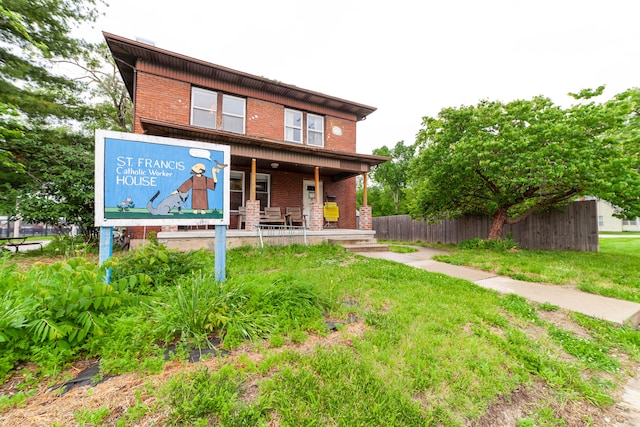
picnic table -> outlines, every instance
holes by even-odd
[[[28,236],[19,236],[17,237],[0,237],[0,249],[5,250],[11,250],[15,249],[15,252],[19,252],[19,248],[23,246],[27,246],[36,245],[40,246],[41,252],[43,248],[43,243],[40,241],[27,241]]]

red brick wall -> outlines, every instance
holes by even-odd
[[[356,152],[356,121],[350,121],[331,116],[325,116],[325,148],[341,151]]]
[[[136,101],[135,112],[136,116],[134,133],[142,133],[142,129],[138,119],[140,117],[146,117],[167,120],[186,124],[190,123],[191,84],[180,81],[138,71],[136,83]]]
[[[326,201],[326,195],[331,195],[336,196],[336,201],[340,210],[339,213],[340,215],[338,223],[338,228],[355,229],[356,227],[356,183],[355,178],[351,178],[333,183],[330,179],[324,179],[323,182],[324,190],[323,201]]]
[[[247,136],[263,137],[280,141],[284,139],[284,106],[270,102],[257,99],[249,98],[247,102],[246,133]]]
[[[289,100],[279,97],[228,85],[219,86],[217,82],[209,78],[178,73],[148,64],[139,64],[139,69],[136,75],[135,112],[135,123],[134,132],[143,133],[138,117],[147,117],[187,124],[190,123],[191,84],[223,93],[247,97],[246,135],[277,140],[284,140],[284,105],[302,111],[325,116],[325,149],[352,152],[356,152],[356,117],[336,112],[334,116],[327,107],[314,105],[301,101]],[[270,169],[257,171],[271,174],[271,205],[283,208],[287,206],[302,206],[302,191],[303,179],[314,180],[313,176],[295,173],[279,172]],[[339,228],[355,228],[356,220],[355,191],[356,193],[355,178],[332,183],[331,178],[320,176],[324,186],[323,203],[326,199],[326,194],[336,195],[340,211]],[[132,238],[143,238],[143,227],[131,227]],[[147,227],[147,231],[160,231],[161,227]],[[245,183],[249,185],[249,173],[247,169]],[[236,226],[234,216],[231,226]],[[248,198],[249,189],[245,191]]]
[[[303,207],[303,180],[314,180],[314,176],[289,172],[275,172],[272,170],[262,170],[258,169],[257,172],[271,174],[271,206],[276,207],[280,207],[283,214],[286,207]],[[324,192],[321,196],[321,202],[326,201],[326,194],[337,196],[336,201],[340,209],[340,217],[338,223],[339,228],[356,229],[356,183],[355,178],[334,182],[328,177],[320,175],[320,180],[323,182]],[[250,171],[245,169],[245,197],[248,198],[250,189]],[[234,215],[230,228],[236,228],[237,223]]]

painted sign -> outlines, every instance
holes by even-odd
[[[201,142],[100,130],[96,132],[95,226],[168,225],[229,225],[229,177],[230,151],[228,146]]]

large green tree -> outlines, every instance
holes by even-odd
[[[640,214],[640,180],[638,152],[638,90],[630,90],[603,104],[591,100],[604,91],[602,87],[595,90],[585,90],[574,96],[579,102],[568,108],[563,108],[544,97],[509,102],[483,101],[477,105],[442,109],[437,118],[425,117],[417,139],[419,150],[413,165],[412,176],[414,181],[412,215],[434,221],[469,214],[483,215],[493,219],[489,238],[500,238],[504,224],[516,223],[536,212],[567,203],[579,196],[588,195],[606,199],[621,209],[621,215],[632,217]]]
[[[390,157],[390,160],[377,166],[372,172],[372,179],[381,186],[383,191],[388,198],[389,195],[393,203],[393,210],[390,214],[406,213],[404,210],[400,213],[400,206],[404,204],[405,192],[408,182],[408,178],[409,168],[413,159],[415,151],[415,145],[405,145],[403,141],[399,141],[392,149],[385,146],[373,150],[374,155]]]
[[[70,36],[72,27],[94,19],[97,13],[96,0],[33,0],[29,2],[4,0],[0,5],[0,113],[0,188],[0,211],[20,217],[29,222],[42,222],[55,225],[62,219],[83,226],[86,231],[91,228],[93,205],[93,136],[90,129],[97,127],[125,130],[129,105],[121,100],[121,82],[113,80],[116,74],[104,56],[104,47],[91,46]],[[68,77],[60,73],[58,64],[68,61],[82,67],[85,78]],[[118,112],[116,102],[120,102],[123,108]],[[109,90],[116,95],[110,98]]]

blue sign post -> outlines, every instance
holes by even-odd
[[[143,135],[98,130],[96,134],[96,169],[95,176],[96,190],[95,225],[101,228],[100,262],[112,255],[111,248],[106,249],[107,241],[112,242],[112,231],[107,232],[111,237],[103,241],[102,229],[115,226],[192,225],[215,225],[216,231],[215,255],[216,259],[215,271],[217,280],[224,280],[224,265],[219,265],[218,260],[226,261],[226,228],[229,223],[229,193],[230,174],[227,168],[230,163],[230,148],[225,145]]]
[[[223,225],[215,227],[215,264],[214,271],[215,277],[218,282],[224,281],[226,277],[226,226]]]
[[[100,227],[100,232],[99,260],[100,264],[104,263],[106,260],[112,256],[113,240],[113,227]],[[107,269],[106,274],[104,280],[106,283],[110,283],[111,275],[111,269]]]

